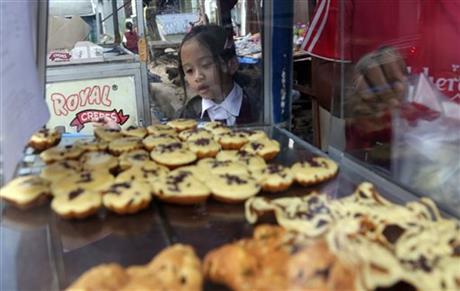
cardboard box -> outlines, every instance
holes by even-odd
[[[48,52],[53,50],[64,49],[72,49],[78,41],[86,40],[88,38],[90,30],[90,26],[79,16],[68,17],[56,16],[50,16],[48,26],[48,46],[47,48]]]

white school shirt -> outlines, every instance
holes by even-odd
[[[243,89],[237,84],[235,82],[233,88],[223,101],[219,104],[209,99],[202,98],[202,108],[201,117],[202,119],[206,111],[208,114],[211,121],[218,120],[226,120],[227,125],[230,126],[234,125],[239,114],[242,102],[243,96]]]

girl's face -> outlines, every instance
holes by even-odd
[[[206,47],[202,46],[199,42],[194,39],[185,42],[181,49],[181,60],[185,78],[191,88],[200,94],[201,97],[212,100],[217,103],[222,102],[225,97],[233,87],[233,83],[231,75],[227,73],[229,69],[223,67],[222,74],[219,74],[219,65],[215,62],[211,53]]]

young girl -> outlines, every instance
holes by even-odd
[[[191,89],[199,94],[188,101],[179,117],[216,121],[222,121],[229,125],[256,122],[257,118],[256,110],[260,109],[248,97],[237,80],[242,79],[236,74],[239,66],[233,42],[222,27],[215,25],[194,26],[184,38],[179,49],[179,71]]]

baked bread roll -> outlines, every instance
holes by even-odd
[[[294,175],[296,181],[301,185],[306,186],[315,185],[331,179],[336,175],[338,171],[338,167],[336,163],[330,159],[323,157],[313,157],[311,160],[299,162],[294,164],[291,168]]]
[[[0,197],[4,200],[17,207],[18,208],[25,209],[40,205],[47,201],[50,194],[50,186],[48,181],[38,176],[21,176],[15,178],[1,188]]]
[[[28,142],[28,145],[34,149],[38,151],[42,151],[59,144],[59,143],[61,139],[61,134],[59,131],[50,129],[42,128],[31,136]]]

